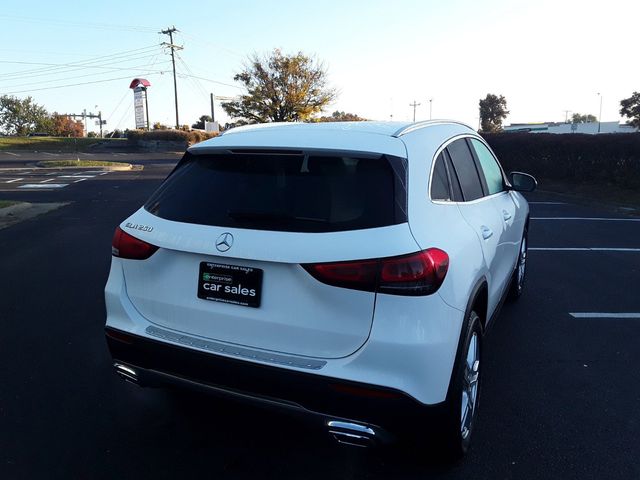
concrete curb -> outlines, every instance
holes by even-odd
[[[0,229],[2,229],[36,217],[40,215],[45,214],[70,204],[72,202],[40,203],[30,203],[27,202],[5,208],[0,210]]]
[[[35,164],[38,169],[48,170],[69,169],[77,169],[82,168],[93,169],[97,169],[109,171],[118,171],[131,170],[133,169],[133,165],[129,163],[122,163],[122,165],[104,166],[65,166],[55,167],[43,166],[41,161]],[[55,161],[76,161],[71,159],[61,159]]]
[[[21,202],[4,208],[0,208],[0,218],[11,216],[15,216],[16,214],[28,209],[31,208],[32,204],[28,202]]]

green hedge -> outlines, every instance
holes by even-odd
[[[506,171],[522,171],[543,179],[563,181],[575,183],[613,184],[629,188],[640,188],[640,133],[588,135],[582,134],[558,134],[501,133],[483,135],[497,155]]]
[[[149,131],[139,130],[132,130],[128,132],[127,137],[130,141],[179,141],[177,142],[183,141],[192,144],[200,142],[218,135],[217,133],[210,133],[193,130],[194,131],[170,130],[153,130]]]

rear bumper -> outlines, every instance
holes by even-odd
[[[327,425],[329,421],[348,420],[372,427],[382,442],[392,441],[394,433],[404,433],[416,425],[416,421],[436,413],[439,406],[426,406],[398,390],[343,380],[230,358],[154,340],[107,327],[106,338],[114,362],[135,369],[138,385],[152,387],[172,385],[190,388],[236,399],[260,403],[269,406],[293,410],[314,416]]]

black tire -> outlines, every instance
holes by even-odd
[[[437,413],[432,411],[428,420],[420,422],[422,434],[416,432],[413,437],[410,452],[414,458],[431,463],[451,464],[462,458],[468,451],[470,447],[477,416],[481,390],[481,381],[480,368],[483,348],[482,337],[482,328],[480,318],[475,311],[471,311],[464,325],[446,401],[439,407]],[[475,378],[475,391],[473,405],[467,428],[464,432],[462,419],[463,391],[468,391],[469,384],[468,380],[470,372]],[[475,373],[467,368],[467,360],[471,344],[474,337],[477,351],[477,361]],[[428,438],[421,438],[416,435],[423,435],[428,431]]]
[[[521,242],[519,254],[517,262],[511,280],[508,294],[508,298],[510,301],[514,301],[520,298],[523,292],[526,276],[526,265],[528,253],[528,230],[525,228]],[[522,274],[520,276],[520,270],[521,266],[523,270]]]

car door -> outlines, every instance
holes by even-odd
[[[467,138],[463,137],[455,140],[445,147],[447,154],[450,159],[456,179],[459,184],[463,200],[458,203],[459,209],[464,218],[476,233],[481,245],[488,271],[487,275],[488,289],[488,316],[492,315],[497,305],[504,286],[501,259],[499,255],[499,246],[503,229],[503,221],[490,197],[486,194],[482,178]]]
[[[496,158],[484,142],[476,138],[471,138],[470,143],[472,147],[486,191],[502,220],[502,228],[498,248],[500,265],[499,269],[503,288],[507,288],[518,257],[522,233],[520,223],[516,221],[517,209],[510,193],[507,189],[504,174]]]

